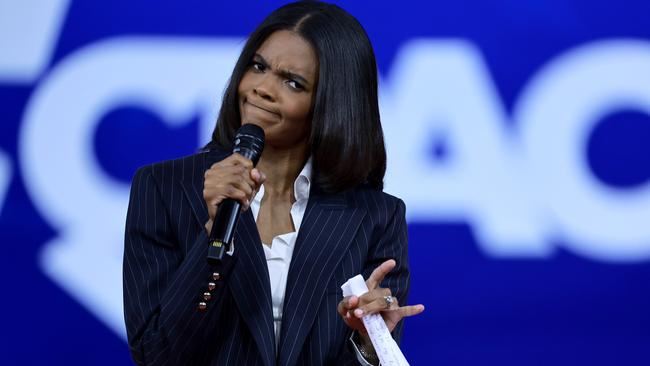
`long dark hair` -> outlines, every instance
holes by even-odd
[[[325,192],[339,192],[362,185],[382,190],[386,164],[386,155],[378,105],[377,86],[377,67],[373,49],[366,32],[354,17],[336,5],[312,1],[289,3],[272,12],[249,37],[236,64],[224,95],[217,123],[212,135],[212,141],[205,147],[230,150],[235,132],[241,123],[237,92],[240,82],[256,52],[267,38],[273,33],[280,30],[289,30],[299,35],[311,44],[318,58],[319,64],[318,83],[314,101],[311,127],[310,146],[313,159],[312,183],[319,190]]]

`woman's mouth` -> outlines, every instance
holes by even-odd
[[[279,116],[279,113],[276,112],[258,105],[250,102],[248,101],[244,102],[256,108],[261,110],[272,114],[276,116]]]

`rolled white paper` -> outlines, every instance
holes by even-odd
[[[395,341],[392,337],[383,319],[380,314],[372,314],[361,317],[370,338],[376,353],[382,366],[410,366]],[[357,275],[344,283],[341,287],[344,296],[361,296],[368,291],[365,281],[361,275]]]

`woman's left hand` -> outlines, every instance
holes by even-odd
[[[391,259],[384,262],[374,270],[366,282],[369,291],[360,297],[354,296],[349,296],[342,299],[337,308],[338,312],[349,327],[360,332],[365,335],[366,331],[361,318],[366,315],[377,313],[381,314],[389,330],[392,331],[402,318],[416,315],[424,311],[424,305],[399,306],[397,298],[393,297],[389,288],[382,288],[378,286],[384,278],[396,265],[396,261]]]

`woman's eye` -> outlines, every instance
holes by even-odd
[[[257,62],[253,62],[252,64],[252,68],[256,71],[259,72],[263,72],[265,70],[265,66],[261,63]]]
[[[293,89],[298,90],[303,90],[304,88],[302,85],[294,80],[287,80],[287,84]]]

